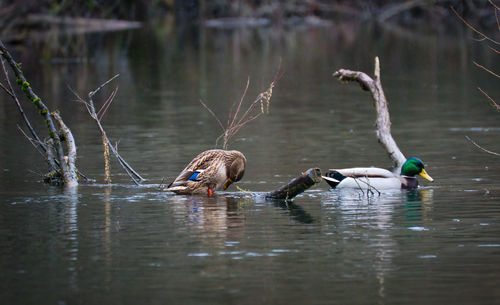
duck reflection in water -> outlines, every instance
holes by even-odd
[[[238,235],[238,228],[243,228],[245,217],[240,211],[240,206],[246,202],[252,200],[249,198],[237,198],[222,196],[205,197],[203,196],[181,197],[175,196],[173,208],[176,219],[191,227],[209,234],[209,237],[225,237],[230,231],[232,235]]]

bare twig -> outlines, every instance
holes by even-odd
[[[118,89],[118,87],[114,89],[108,99],[103,105],[97,113],[98,116],[99,114],[99,121],[101,121],[106,112],[113,101],[117,93]]]
[[[499,9],[500,11],[500,8],[497,6],[490,0],[489,2],[494,8],[495,16],[497,24],[498,31],[499,29],[500,31],[500,22],[498,12]]]
[[[107,148],[109,148],[118,160],[120,164],[135,184],[139,185],[142,181],[146,180],[132,168],[121,156],[118,152],[117,148],[112,145],[101,123],[103,117],[116,94],[116,88],[108,98],[99,111],[100,117],[96,111],[94,103],[93,98],[102,88],[115,79],[119,76],[119,73],[102,84],[93,91],[89,92],[88,97],[88,101],[83,100],[79,95],[70,88],[70,90],[74,93],[78,100],[80,102],[84,104],[89,114],[95,121],[102,136],[103,145],[104,149],[105,169],[105,177],[108,177],[110,168],[109,163],[109,152],[107,152]]]
[[[489,99],[493,106],[494,107],[495,107],[497,111],[500,111],[500,105],[499,105],[484,91],[479,87],[478,86],[478,90],[482,93]]]
[[[491,38],[480,31],[478,30],[470,24],[455,10],[453,6],[451,6],[451,9],[460,20],[468,27],[473,31],[485,39],[495,44],[500,45],[500,42],[497,41]]]
[[[467,136],[464,137],[468,140],[474,145],[480,149],[485,152],[493,155],[500,156],[500,153],[494,152],[486,149],[481,146],[475,142]]]
[[[32,135],[36,140],[36,141],[42,148],[45,152],[46,148],[43,143],[29,121],[16,95],[9,79],[7,70],[6,70],[3,58],[1,60],[2,67],[6,81],[9,87],[9,89],[5,88],[2,83],[1,85],[2,89],[8,93],[15,102],[18,109],[27,127]]]
[[[19,125],[17,125],[18,130],[19,130],[32,145],[42,156],[44,159],[45,157],[45,156],[44,152],[40,149],[42,143],[37,140],[30,137],[29,137]],[[55,167],[50,170],[54,170],[58,168],[59,167]]]
[[[203,106],[215,119],[221,128],[223,132],[224,130],[225,132],[225,127],[223,125],[220,120],[214,112],[200,99],[199,101]],[[229,125],[229,122],[228,123]]]
[[[478,67],[486,71],[492,75],[498,78],[500,78],[500,76],[492,71],[481,65],[474,61],[472,62]]]
[[[216,139],[216,145],[221,138],[223,141],[222,149],[227,149],[229,140],[241,130],[245,126],[250,122],[254,120],[264,113],[269,113],[270,100],[272,96],[272,91],[277,81],[276,76],[275,78],[270,84],[267,90],[260,93],[257,97],[249,106],[245,112],[241,115],[243,103],[249,87],[250,80],[248,79],[243,93],[236,108],[236,111],[232,115],[233,104],[231,104],[226,126],[224,126],[216,114],[201,100],[199,101],[203,106],[215,119],[222,130],[222,134]],[[257,106],[258,104],[261,107],[260,112],[256,114],[252,114]],[[266,107],[266,112],[264,109],[264,104]]]
[[[495,4],[492,0],[489,0],[489,2],[495,9],[500,10],[500,7]]]
[[[490,46],[488,47],[494,52],[498,54],[500,54],[500,50],[498,50]]]

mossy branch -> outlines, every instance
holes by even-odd
[[[38,96],[34,91],[29,83],[23,74],[19,64],[16,62],[6,48],[2,41],[0,39],[0,54],[7,62],[15,74],[17,83],[26,96],[35,106],[39,111],[39,112],[44,119],[47,127],[49,136],[53,141],[54,148],[57,153],[57,161],[65,181],[63,182],[70,187],[78,184],[76,177],[75,167],[71,170],[65,160],[64,149],[58,134],[57,129],[49,109]],[[27,120],[26,116],[23,116],[33,135],[37,140],[38,142],[42,143]],[[11,97],[14,96],[13,90],[10,90]],[[17,98],[14,98],[17,104],[18,103]],[[21,107],[20,112],[24,114]],[[45,146],[44,151],[48,150]],[[67,131],[70,132],[68,127]]]

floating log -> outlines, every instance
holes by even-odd
[[[293,179],[287,184],[273,191],[266,194],[266,199],[275,199],[290,200],[294,198],[294,197],[322,181],[320,168],[310,168],[299,176]]]

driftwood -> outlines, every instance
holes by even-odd
[[[294,198],[294,197],[322,181],[320,168],[311,168],[306,171],[299,176],[293,179],[287,184],[273,191],[266,194],[266,199],[273,199],[290,200]]]
[[[350,82],[354,81],[358,82],[363,90],[370,91],[374,100],[374,105],[376,109],[377,113],[376,125],[377,129],[377,136],[379,141],[384,147],[393,161],[396,168],[400,168],[406,160],[406,158],[397,145],[391,134],[391,124],[388,107],[388,103],[384,93],[383,88],[381,83],[379,58],[375,56],[375,64],[374,79],[362,72],[343,69],[337,71],[332,75],[341,81]]]

